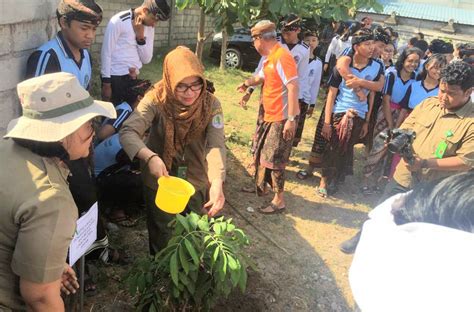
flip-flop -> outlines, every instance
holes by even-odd
[[[309,173],[305,170],[301,170],[297,172],[296,177],[300,180],[305,180],[309,177]]]
[[[323,198],[327,198],[328,197],[328,193],[326,188],[318,187],[317,190],[317,195],[318,195]]]
[[[365,195],[370,195],[374,194],[373,190],[369,187],[368,186],[364,186],[361,188],[361,192]]]
[[[255,186],[244,186],[241,188],[241,192],[247,193],[251,193],[255,194],[256,193],[256,189]]]
[[[276,214],[284,212],[286,209],[286,207],[279,208],[274,204],[270,202],[269,206],[267,206],[263,208],[259,208],[258,211],[259,213],[268,215],[272,214]],[[264,210],[270,207],[273,210],[267,211]]]

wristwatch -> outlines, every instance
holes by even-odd
[[[427,159],[423,159],[421,162],[421,166],[419,166],[423,169],[427,169],[428,167],[428,161]]]
[[[289,115],[288,117],[288,121],[293,122],[295,121],[295,118],[296,116]]]

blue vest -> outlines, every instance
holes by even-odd
[[[426,89],[422,82],[423,81],[415,81],[410,87],[410,88],[407,93],[408,98],[404,101],[403,107],[409,109],[413,109],[424,100],[428,98],[429,97],[433,97],[438,95],[439,87],[436,87],[430,90]]]
[[[51,40],[41,46],[36,50],[42,51],[35,74],[35,76],[40,76],[44,74],[49,58],[51,57],[50,50],[54,51],[60,63],[61,71],[70,73],[76,76],[82,86],[86,89],[88,89],[92,74],[92,69],[90,55],[86,49],[82,49],[82,61],[79,67],[75,60],[69,56],[66,50],[67,49],[58,34]]]
[[[410,85],[415,82],[415,74],[412,74],[410,79],[404,82],[400,76],[397,70],[395,70],[388,73],[386,79],[384,88],[382,92],[384,94],[391,95],[391,102],[399,104],[405,96]]]

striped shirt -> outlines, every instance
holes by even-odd
[[[129,117],[133,110],[131,106],[126,102],[124,102],[116,106],[117,118],[115,119],[111,119],[107,118],[103,121],[102,125],[110,124],[115,130],[115,133],[119,131],[124,121]]]
[[[262,94],[262,100],[265,113],[264,117],[264,121],[269,122],[282,121],[288,119],[288,93],[287,84],[298,78],[297,66],[291,53],[280,44],[276,43],[264,61],[262,68],[259,73],[260,77],[264,78],[264,82]]]

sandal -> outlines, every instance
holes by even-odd
[[[300,180],[305,180],[309,177],[309,173],[305,170],[301,170],[297,172],[296,177]]]
[[[362,194],[367,195],[372,195],[374,194],[373,190],[369,187],[367,186],[363,186],[361,189]]]
[[[247,193],[251,193],[255,194],[256,193],[256,189],[255,186],[244,186],[241,188],[241,192]]]
[[[317,191],[317,195],[318,195],[323,198],[327,198],[328,197],[328,193],[326,188],[320,187],[318,187]]]
[[[127,265],[132,263],[132,257],[122,250],[109,247],[109,249],[108,247],[109,253],[108,258],[106,263],[109,264]]]
[[[127,215],[122,215],[124,216],[110,217],[109,218],[110,222],[111,222],[124,227],[133,227],[137,225],[138,221],[137,219],[134,219]]]
[[[286,207],[281,207],[281,208],[270,202],[269,206],[268,206],[264,208],[259,208],[258,211],[259,213],[268,215],[272,214],[276,214],[284,212],[286,209]],[[272,210],[265,210],[269,208]]]

